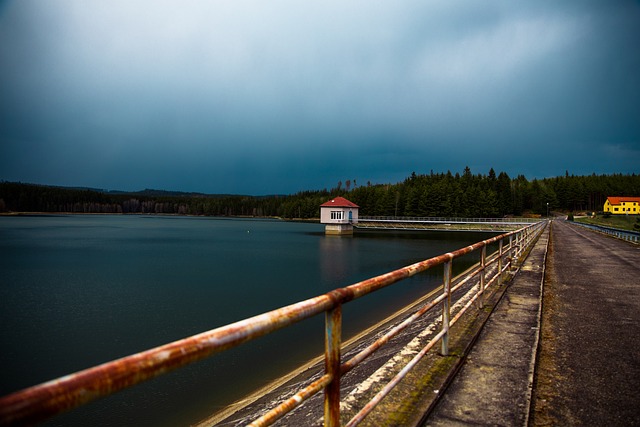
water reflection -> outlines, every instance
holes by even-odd
[[[329,235],[321,237],[318,241],[319,247],[318,253],[320,273],[322,282],[327,288],[332,289],[348,285],[347,280],[354,276],[358,262],[358,254],[356,250],[356,245],[352,236],[335,236]]]

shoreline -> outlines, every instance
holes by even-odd
[[[113,212],[109,213],[95,212],[46,212],[42,211],[35,212],[23,211],[15,212],[12,211],[8,212],[0,212],[0,217],[37,216],[118,216],[159,216],[174,217],[197,218],[215,218],[238,219],[267,219],[291,222],[319,223],[320,218],[285,218],[277,216],[264,216],[242,215],[231,215],[227,216],[215,215],[194,215],[182,214],[160,213],[155,213],[151,212],[145,213],[138,212],[134,213],[123,213]]]
[[[252,391],[242,398],[228,405],[223,409],[206,418],[191,424],[192,427],[204,427],[215,425],[243,409],[250,406],[263,396],[274,391],[294,378],[319,365],[324,362],[324,353],[311,359],[307,362],[294,369],[285,375],[261,387]],[[364,338],[374,333],[389,324],[395,321],[413,308],[427,300],[442,289],[442,284],[424,295],[350,338],[343,343],[343,352]]]

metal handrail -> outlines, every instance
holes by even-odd
[[[573,224],[596,231],[623,240],[638,244],[640,241],[640,232],[631,230],[627,230],[610,227],[599,225],[585,223],[574,221]]]
[[[359,216],[358,221],[363,222],[371,221],[374,222],[403,222],[426,223],[469,223],[492,224],[532,224],[541,221],[539,218],[517,218],[513,217],[503,218],[474,218],[452,217],[422,217],[400,216]]]
[[[450,321],[451,293],[451,268],[453,260],[477,250],[482,250],[480,267],[472,271],[473,275],[481,275],[480,285],[474,300],[480,298],[484,292],[485,282],[484,276],[487,270],[486,245],[499,242],[499,252],[490,258],[489,263],[498,263],[497,272],[486,286],[501,278],[502,274],[542,230],[544,221],[476,243],[467,247],[404,267],[307,300],[290,305],[155,348],[100,365],[13,393],[0,399],[0,425],[35,423],[117,391],[226,350],[324,312],[326,320],[325,374],[279,406],[250,424],[256,426],[269,425],[308,398],[324,388],[325,394],[325,426],[339,426],[340,378],[401,330],[409,323],[399,325],[348,361],[340,365],[341,329],[341,306],[346,303],[441,264],[445,267],[444,292],[412,316],[416,318],[439,305],[443,306],[443,330],[428,344],[429,349],[441,338],[443,355],[448,353],[448,328],[459,318],[460,313]],[[506,251],[502,251],[505,239],[509,241]],[[508,261],[503,266],[503,257],[506,253]],[[352,420],[348,425],[356,425],[359,420]]]

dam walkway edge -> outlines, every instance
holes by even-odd
[[[534,325],[538,324],[539,297],[550,227],[547,226],[520,265],[514,277],[495,287],[492,293],[486,296],[483,307],[474,309],[452,327],[449,354],[444,356],[437,351],[431,351],[412,370],[411,374],[398,384],[359,425],[370,426],[418,426],[430,421],[427,417],[442,397],[448,395],[447,387],[465,364],[465,360],[484,325],[494,316],[493,312],[508,292],[507,299],[528,298],[531,305],[535,307],[528,321]],[[385,382],[384,377],[398,364],[396,355],[407,352],[411,342],[390,343],[387,350],[351,379],[355,386],[347,381],[341,387],[341,426],[353,416],[352,409],[368,401],[380,388],[377,382]],[[220,414],[202,422],[197,426],[238,426],[245,425],[276,402],[280,396],[306,382],[321,370],[322,360],[318,359],[294,373],[287,380],[257,392],[260,398],[253,397],[251,404],[242,408],[229,410],[225,416]],[[321,395],[302,404],[290,414],[273,424],[279,426],[323,426]],[[525,361],[524,395],[523,401],[527,400],[531,390],[528,372],[531,370],[532,354],[530,349]],[[398,317],[380,324],[377,328],[366,332],[368,336],[375,336],[390,325],[402,322],[403,314],[398,312]],[[533,337],[537,335],[538,328],[532,329],[527,326],[524,334],[514,335],[521,340],[523,336],[530,341],[529,347],[535,347]],[[429,329],[434,319],[425,319],[417,328]],[[503,343],[502,347],[506,352],[512,347],[512,343]],[[516,297],[513,292],[519,287],[523,297]],[[516,381],[514,388],[520,387],[523,381]],[[532,282],[534,295],[529,297]],[[386,364],[378,359],[390,359]]]
[[[422,425],[429,426],[506,425],[512,426],[587,425],[638,426],[640,422],[637,388],[640,383],[640,348],[636,339],[640,334],[640,246],[579,227],[565,220],[554,220],[551,225],[548,254],[542,270],[539,253],[545,243],[543,235],[487,322],[459,372]]]
[[[505,276],[511,275],[547,225],[546,221],[532,224],[515,231],[488,238],[457,250],[440,255],[286,306],[80,371],[0,397],[0,425],[20,425],[33,424],[92,401],[159,376],[320,314],[325,316],[325,337],[324,366],[307,378],[311,382],[292,384],[303,386],[281,400],[282,394],[278,392],[276,405],[254,412],[248,416],[263,412],[250,424],[255,426],[288,423],[287,417],[299,408],[320,407],[324,415],[324,424],[332,426],[344,425],[344,417],[349,417],[348,427],[357,424],[382,400],[391,401],[390,393],[399,382],[413,375],[415,365],[423,360],[433,347],[440,346],[443,360],[448,361],[455,357],[457,339],[454,330],[462,325],[467,313],[483,310],[484,303],[505,281]],[[393,325],[395,319],[387,318],[379,331],[366,332],[351,347],[342,338],[342,306],[376,291],[437,267],[443,269],[443,285],[406,308],[417,310],[410,313],[404,309],[398,314],[405,317]],[[460,276],[453,277],[453,263],[468,255],[479,261]],[[312,419],[304,419],[290,425],[313,425]],[[386,383],[369,380],[386,376]],[[246,418],[233,425],[248,424]],[[281,391],[291,392],[286,386]]]

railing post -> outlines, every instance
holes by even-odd
[[[444,271],[443,290],[446,296],[447,297],[443,300],[442,311],[442,329],[444,333],[442,337],[442,344],[441,353],[444,357],[448,355],[449,343],[449,328],[450,316],[451,294],[451,285],[452,263],[452,259],[449,259],[444,265]]]
[[[486,275],[485,266],[486,268],[486,245],[481,248],[481,258],[480,265],[481,267],[479,296],[477,300],[478,302],[478,308],[483,308],[484,295]]]
[[[513,235],[509,235],[509,254],[510,258],[509,265],[509,271],[513,270],[514,264],[514,260],[516,255]],[[516,243],[517,241],[517,234],[516,236]]]
[[[502,237],[499,241],[498,262],[498,285],[499,287],[502,283],[502,278],[503,258],[503,241]]]
[[[325,372],[331,376],[331,382],[325,387],[324,394],[324,427],[338,427],[340,424],[340,361],[341,331],[341,304],[325,313],[326,332],[325,333]]]

